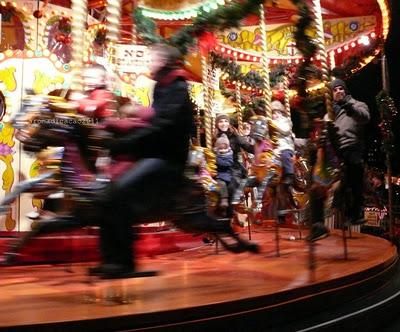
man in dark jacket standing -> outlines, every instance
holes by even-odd
[[[167,199],[176,191],[182,181],[184,169],[188,153],[190,136],[193,126],[193,107],[189,97],[188,86],[185,77],[185,72],[181,67],[181,54],[176,48],[166,45],[157,45],[151,48],[152,57],[150,65],[150,70],[156,83],[154,90],[152,107],[154,111],[154,115],[151,119],[148,127],[138,129],[124,137],[113,140],[108,147],[112,155],[126,154],[134,156],[138,161],[133,168],[121,176],[110,185],[100,205],[105,206],[105,219],[100,228],[100,243],[102,262],[100,266],[91,270],[91,274],[99,274],[105,278],[129,277],[135,270],[132,254],[132,248],[133,237],[131,225],[149,214],[161,209],[170,204]]]
[[[363,187],[364,181],[364,163],[363,159],[364,145],[364,126],[369,122],[370,118],[369,110],[366,104],[355,99],[351,96],[344,81],[340,79],[336,79],[331,82],[331,87],[333,98],[333,106],[335,117],[333,124],[334,128],[335,142],[335,147],[339,156],[343,160],[344,171],[343,184],[342,189],[351,191],[351,203],[346,211],[346,216],[352,225],[357,225],[365,223],[363,207],[364,207]],[[329,235],[329,230],[323,225],[323,214],[319,211],[315,211],[318,217],[313,217],[313,225],[307,240],[314,241],[321,239]],[[311,207],[315,210],[323,210],[323,206]],[[339,195],[343,197],[344,192]]]
[[[364,103],[356,100],[350,95],[345,82],[339,79],[335,79],[331,84],[334,104],[333,105],[335,116],[334,124],[337,129],[339,155],[342,159],[344,164],[344,183],[347,188],[351,189],[352,198],[352,202],[347,216],[352,224],[361,224],[365,222],[363,209],[364,203],[363,193],[364,173],[364,163],[363,159],[364,145],[364,126],[370,121],[370,116],[368,106]]]

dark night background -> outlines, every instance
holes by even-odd
[[[378,57],[376,60],[369,64],[348,80],[347,83],[353,97],[367,103],[370,109],[372,119],[369,125],[366,136],[366,146],[368,147],[367,162],[369,166],[376,167],[381,169],[385,169],[385,156],[382,151],[382,144],[378,125],[380,121],[379,113],[376,103],[375,98],[382,88],[381,62]],[[389,35],[385,45],[385,50],[388,63],[390,87],[390,95],[395,101],[396,106],[399,111],[400,92],[399,88],[400,84],[399,65],[400,50],[399,23],[399,0],[390,0],[392,18]],[[400,175],[400,115],[393,123],[393,131],[395,138],[395,152],[393,156],[393,175]]]

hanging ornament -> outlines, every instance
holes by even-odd
[[[272,92],[272,100],[277,100],[283,103],[284,103],[285,99],[285,92],[286,91],[282,90],[273,89]]]
[[[33,12],[33,16],[37,19],[39,19],[43,17],[43,11],[41,10],[36,10]]]
[[[57,34],[55,38],[57,42],[62,43],[64,43],[66,38],[66,36],[65,35],[60,33],[61,34]]]
[[[291,107],[296,108],[301,108],[302,104],[303,105],[305,98],[303,96],[297,95],[291,99]]]
[[[66,45],[70,45],[72,40],[70,36],[65,36],[64,42]]]

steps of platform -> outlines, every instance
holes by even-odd
[[[400,264],[397,262],[391,272],[386,275],[382,274],[382,279],[387,281],[379,287],[370,287],[369,292],[360,294],[350,301],[344,301],[338,306],[332,306],[327,310],[313,312],[311,316],[305,314],[292,323],[281,325],[278,330],[296,331],[300,332],[313,331],[361,331],[365,332],[372,331],[400,331],[400,321],[398,318],[400,311]]]

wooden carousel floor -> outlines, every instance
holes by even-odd
[[[210,315],[223,315],[233,308],[240,310],[262,306],[274,306],[328,290],[343,287],[370,278],[388,268],[397,258],[397,249],[384,239],[356,233],[348,240],[349,260],[344,260],[341,233],[335,233],[315,245],[316,259],[316,268],[314,276],[308,271],[308,246],[303,240],[289,240],[298,233],[289,229],[281,229],[281,257],[275,257],[274,233],[272,229],[262,228],[253,233],[253,239],[261,245],[261,254],[231,254],[222,250],[216,255],[214,246],[205,246],[187,251],[148,258],[139,258],[139,270],[154,269],[159,270],[159,275],[155,277],[128,279],[121,281],[108,281],[90,280],[85,273],[89,264],[1,267],[0,292],[0,328],[9,331],[13,329],[21,331],[28,327],[43,331],[50,327],[58,327],[58,331],[105,331],[161,325],[181,319],[196,319]],[[65,271],[71,267],[73,272]]]

